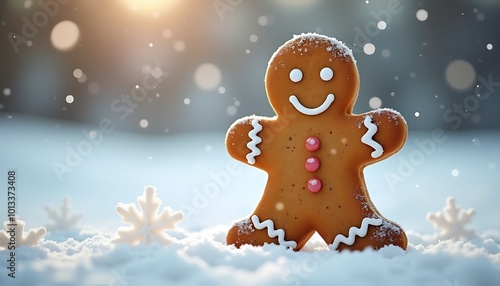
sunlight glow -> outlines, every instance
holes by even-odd
[[[158,13],[171,8],[175,6],[180,0],[122,0],[128,9],[134,12],[144,12],[150,14]]]

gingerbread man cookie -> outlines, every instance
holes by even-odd
[[[401,227],[381,215],[370,200],[363,174],[363,167],[384,159],[400,150],[407,139],[407,125],[401,114],[389,109],[380,109],[362,114],[352,114],[359,87],[359,75],[351,50],[336,39],[316,34],[303,34],[288,41],[276,51],[269,62],[265,78],[268,99],[276,114],[272,117],[250,116],[239,119],[229,129],[226,136],[226,145],[228,152],[233,158],[268,172],[268,178],[262,198],[250,217],[234,224],[227,234],[227,243],[238,247],[244,244],[259,245],[273,242],[299,251],[316,231],[330,246],[332,250],[359,250],[369,247],[376,249],[392,244],[407,249],[407,237]]]

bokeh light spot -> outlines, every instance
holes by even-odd
[[[368,55],[372,55],[375,51],[375,47],[374,44],[370,43],[366,43],[363,48],[364,53]]]
[[[265,16],[260,16],[258,19],[258,24],[262,26],[266,26],[268,23],[268,18]]]
[[[186,46],[185,42],[181,40],[178,40],[174,42],[174,46],[173,46],[175,51],[177,52],[181,52],[185,50]]]
[[[144,119],[140,120],[139,124],[141,128],[147,128],[149,124],[148,120]]]
[[[258,36],[254,34],[251,34],[249,38],[251,42],[257,42],[258,40]]]
[[[76,44],[80,36],[80,32],[78,27],[73,21],[64,20],[55,25],[51,32],[51,37],[50,35],[52,45],[57,49],[61,51],[67,51],[73,48]]]
[[[96,130],[93,130],[89,131],[89,137],[93,139],[95,139],[97,136],[97,132]]]
[[[165,38],[167,38],[167,39],[172,37],[173,33],[172,30],[168,29],[164,29],[162,32],[162,36]]]
[[[416,12],[416,16],[419,21],[423,21],[427,20],[428,16],[428,12],[425,9],[421,9]]]
[[[382,57],[385,58],[389,58],[391,54],[390,50],[388,49],[383,49],[381,53]]]
[[[472,86],[475,80],[476,76],[476,72],[474,68],[468,61],[462,60],[453,60],[447,67],[445,71],[445,77],[448,84],[454,89],[459,90],[463,90],[467,89]]]
[[[70,104],[74,102],[74,96],[70,95],[67,95],[65,99],[68,104]]]
[[[236,115],[237,111],[237,107],[236,107],[232,105],[228,107],[227,110],[226,109],[228,115],[232,116]]]
[[[77,68],[77,70],[76,68],[73,72],[73,76],[78,79],[78,78],[82,77],[83,73],[82,70]]]
[[[319,1],[317,0],[277,0],[276,3],[281,5],[285,8],[294,9],[301,9],[308,8],[308,7],[316,5]]]
[[[77,82],[84,83],[87,81],[87,76],[84,74],[82,74],[77,80],[79,81]]]
[[[30,8],[32,6],[33,2],[30,0],[25,0],[23,4],[23,7],[26,9]]]
[[[387,25],[385,21],[379,21],[377,25],[377,27],[381,30],[382,30],[386,29]]]
[[[194,77],[195,78],[195,82],[198,87],[202,89],[209,90],[219,86],[221,79],[221,74],[220,69],[215,65],[210,63],[206,63],[201,65],[196,69]]]
[[[163,73],[163,71],[160,67],[156,67],[152,69],[151,74],[153,77],[158,79],[158,78],[162,77]]]
[[[136,13],[139,12],[145,13],[147,15],[152,15],[153,18],[159,18],[162,12],[174,8],[179,1],[175,0],[170,0],[166,1],[162,0],[122,0],[123,3],[132,11]]]
[[[375,109],[377,109],[381,107],[382,105],[382,100],[378,97],[371,97],[369,100],[369,104],[370,108]]]

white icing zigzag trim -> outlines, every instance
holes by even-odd
[[[266,220],[261,223],[259,217],[256,215],[252,215],[251,219],[256,229],[261,230],[265,228],[268,228],[268,236],[271,238],[278,237],[278,241],[280,245],[284,245],[288,248],[295,248],[298,244],[294,241],[286,241],[284,237],[285,237],[285,232],[283,229],[279,229],[275,230],[274,227],[274,223],[271,219]]]
[[[363,123],[366,128],[368,129],[366,133],[362,136],[361,141],[363,143],[375,149],[371,154],[371,158],[376,158],[380,157],[383,153],[383,147],[377,142],[373,140],[373,135],[375,135],[378,129],[376,125],[372,123],[371,117],[367,114]]]
[[[300,103],[298,99],[295,95],[290,95],[289,100],[296,109],[300,112],[305,115],[317,115],[327,110],[334,100],[334,95],[332,94],[328,94],[324,102],[319,106],[315,108],[308,108],[304,106]]]
[[[251,141],[246,144],[248,145],[246,145],[251,151],[250,153],[246,155],[246,158],[248,163],[253,165],[255,162],[255,157],[261,154],[260,150],[256,145],[262,142],[262,139],[256,134],[259,133],[262,129],[262,127],[259,122],[257,118],[254,118],[251,123],[253,127],[253,128],[248,134],[249,138],[250,137]]]
[[[362,237],[366,236],[368,229],[368,225],[378,226],[382,225],[383,221],[382,219],[369,218],[367,217],[363,219],[363,220],[360,228],[354,227],[354,226],[349,229],[348,238],[341,234],[338,234],[335,238],[332,244],[329,246],[331,250],[336,250],[338,247],[340,243],[344,243],[348,245],[353,245],[355,241],[355,236],[359,236]]]

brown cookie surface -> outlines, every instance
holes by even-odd
[[[369,247],[377,249],[390,244],[396,245],[406,249],[407,241],[405,233],[398,225],[382,216],[371,202],[363,175],[363,167],[386,158],[400,150],[407,139],[407,126],[401,114],[389,109],[381,109],[361,114],[351,114],[358,94],[359,84],[359,75],[352,53],[345,45],[333,38],[315,34],[302,34],[287,42],[276,51],[269,62],[265,80],[268,99],[276,114],[274,118],[251,116],[237,120],[229,129],[226,136],[226,148],[233,158],[268,172],[268,180],[261,200],[249,218],[234,224],[227,236],[227,243],[239,246],[244,244],[261,245],[265,243],[274,243],[300,250],[316,230],[332,249],[346,249],[359,250]]]

